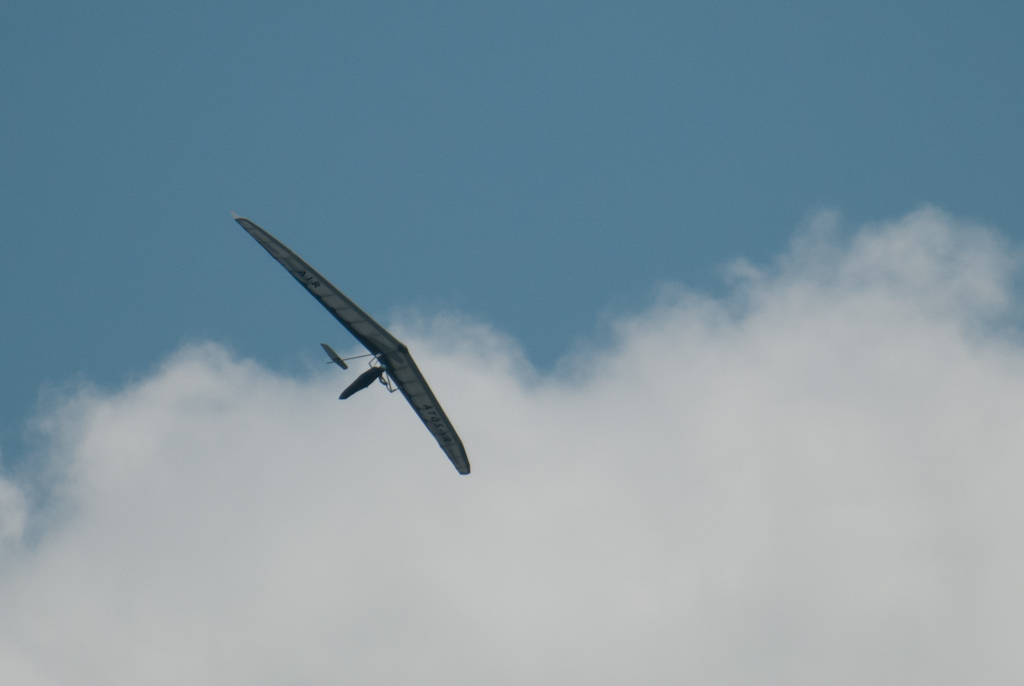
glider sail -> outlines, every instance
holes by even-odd
[[[460,474],[470,474],[470,466],[462,443],[454,429],[409,353],[408,348],[290,249],[256,224],[245,218],[235,216],[235,221],[257,241],[364,346],[381,362],[390,378],[401,392],[439,444]]]

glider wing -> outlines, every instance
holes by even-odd
[[[383,362],[389,375],[461,475],[470,474],[470,465],[461,441],[405,346],[306,262],[273,236],[248,219],[236,216],[234,220],[258,242],[366,348]]]

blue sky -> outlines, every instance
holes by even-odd
[[[387,323],[396,313],[457,311],[513,336],[542,371],[575,347],[600,339],[607,316],[642,310],[665,281],[718,294],[723,264],[742,255],[762,264],[783,252],[794,230],[821,207],[838,209],[848,225],[897,217],[926,203],[994,226],[1017,245],[1024,235],[1023,9],[1016,3],[857,2],[701,3],[238,3],[32,3],[9,1],[0,12],[0,307],[0,451],[11,461],[24,452],[24,422],[35,412],[40,391],[87,381],[112,388],[148,373],[183,342],[212,339],[275,369],[295,372],[320,359],[319,341],[346,345],[348,337],[229,219],[232,209],[255,220],[300,253],[366,309]]]

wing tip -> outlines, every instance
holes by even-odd
[[[239,224],[242,228],[251,233],[250,228],[256,226],[253,222],[245,217],[239,216],[236,212],[232,211],[231,215],[234,221]]]

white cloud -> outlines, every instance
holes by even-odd
[[[514,345],[481,327],[450,319],[403,332],[467,444],[475,474],[459,478],[401,398],[373,388],[343,403],[334,400],[346,377],[283,378],[210,345],[184,349],[151,378],[111,395],[81,394],[47,417],[55,491],[49,510],[34,515],[42,532],[23,542],[25,498],[12,483],[0,484],[0,683],[24,684],[824,684],[1018,684],[1024,675],[1024,347],[998,323],[1014,306],[1010,285],[1016,268],[999,238],[928,208],[891,224],[863,228],[843,247],[820,226],[804,235],[776,266],[762,271],[738,263],[734,297],[719,302],[680,292],[641,316],[618,323],[618,345],[575,361],[573,374],[543,378],[526,371]]]
[[[0,479],[0,555],[10,545],[20,543],[24,531],[27,514],[27,505],[21,491],[10,482]]]

